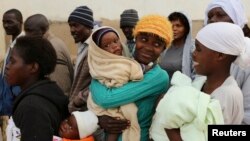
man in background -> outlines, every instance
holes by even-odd
[[[49,76],[49,78],[57,83],[58,85],[63,91],[66,96],[69,96],[70,91],[73,80],[73,67],[70,56],[70,53],[65,43],[59,38],[49,31],[49,22],[47,18],[44,15],[40,14],[36,14],[29,17],[28,17],[24,23],[24,27],[25,33],[28,36],[35,36],[42,37],[48,40],[53,46],[56,52],[57,57],[57,61],[55,69]]]
[[[70,112],[77,111],[85,111],[88,109],[87,106],[87,100],[89,92],[89,87],[91,80],[91,76],[89,72],[88,62],[87,60],[87,56],[89,44],[88,38],[89,38],[92,32],[94,25],[93,13],[91,9],[89,7],[85,6],[79,6],[71,12],[70,16],[69,14],[68,22],[70,29],[71,34],[78,48],[77,53],[76,63],[74,69],[74,78],[71,90],[69,106],[68,107]],[[103,130],[99,129],[94,133],[94,137],[96,141],[103,141],[104,137]]]
[[[122,30],[127,40],[126,43],[127,46],[131,55],[133,54],[135,45],[135,40],[133,34],[133,30],[138,20],[139,20],[138,13],[135,9],[126,9],[128,10],[124,10],[122,14],[120,16],[120,27]]]
[[[6,49],[5,57],[3,61],[2,66],[0,70],[0,124],[2,136],[3,141],[6,141],[6,129],[9,117],[12,113],[12,104],[14,100],[14,99],[19,93],[21,88],[8,85],[4,77],[4,73],[6,64],[9,62],[9,57],[11,50],[14,46],[17,38],[22,35],[22,29],[23,19],[22,15],[20,11],[16,9],[11,9],[7,11],[3,14],[3,16],[2,20],[4,31],[5,29],[6,35],[11,35],[11,40],[9,44]]]

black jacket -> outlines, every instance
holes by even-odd
[[[43,80],[36,83],[29,88],[24,91],[15,99],[13,109],[13,119],[15,124],[21,131],[21,141],[52,141],[53,135],[58,135],[58,131],[60,122],[68,116],[68,107],[67,109],[68,102],[68,98],[64,94],[62,90],[55,84],[57,83],[47,80]]]

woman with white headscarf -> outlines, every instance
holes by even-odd
[[[206,25],[210,23],[221,21],[222,22],[230,22],[238,25],[243,29],[244,35],[250,38],[250,30],[247,24],[248,21],[245,13],[244,8],[241,2],[241,0],[213,0],[207,7],[205,14],[204,25]]]
[[[245,36],[250,38],[249,33],[250,35],[250,30],[247,25],[247,19],[246,15],[244,11],[244,8],[241,2],[241,0],[213,0],[207,7],[206,11],[205,12],[205,16],[204,25],[206,25],[210,23],[219,22],[228,22],[233,23],[240,26],[243,30]],[[249,89],[250,81],[250,68],[248,68],[244,70],[234,63],[233,63],[231,67],[230,74],[234,76],[237,82],[243,93],[244,106],[244,110],[245,114],[244,115],[243,124],[247,124],[250,125],[250,87]],[[247,47],[250,48],[250,45]]]
[[[193,82],[186,76],[178,72],[175,73],[171,81],[172,86],[165,95],[156,108],[156,113],[151,128],[151,137],[156,141],[174,141],[178,140],[191,141],[207,141],[207,125],[212,124],[222,124],[224,119],[224,124],[241,124],[244,114],[242,93],[233,76],[230,76],[230,68],[232,61],[243,68],[250,66],[250,51],[246,44],[250,42],[250,39],[245,37],[240,27],[234,24],[223,22],[208,24],[198,32],[195,42],[196,48],[193,53],[194,67],[196,73],[202,76],[196,78]],[[218,107],[217,102],[219,101],[220,106]],[[221,111],[223,115],[221,122]]]
[[[206,72],[207,79],[204,83],[200,88],[204,90],[211,90],[217,83],[219,87],[211,93],[212,98],[219,100],[223,111],[224,120],[225,124],[240,124],[243,119],[244,112],[243,109],[243,98],[242,93],[237,84],[235,80],[230,74],[230,69],[231,63],[233,63],[244,69],[248,68],[250,65],[250,49],[248,46],[250,42],[249,38],[245,37],[240,27],[230,23],[222,22],[217,22],[206,26],[200,30],[196,37],[196,48],[193,54],[194,66],[197,73],[203,75],[205,74],[200,73],[200,68],[204,69],[204,66],[201,61],[198,60],[203,50],[199,50],[199,46],[202,45],[209,49],[219,53],[217,56],[209,56],[212,57],[206,60],[213,60],[221,64],[214,68],[217,70],[218,74],[213,80],[211,73]],[[223,83],[219,85],[218,81],[223,81],[223,77],[225,78]],[[209,64],[213,65],[212,63]]]

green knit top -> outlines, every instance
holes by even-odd
[[[138,114],[137,112],[138,120],[141,130],[141,141],[147,141],[149,138],[149,129],[151,124],[152,118],[155,112],[156,101],[161,94],[165,94],[169,86],[169,78],[168,74],[157,65],[149,71],[144,75],[144,79],[140,81],[132,81],[126,84],[121,87],[115,88],[109,88],[102,84],[97,80],[93,79],[90,86],[92,97],[95,103],[104,108],[111,108],[118,107],[130,103],[135,103],[138,108]],[[121,141],[121,135],[119,139]]]

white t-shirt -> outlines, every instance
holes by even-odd
[[[7,141],[20,141],[21,137],[21,133],[19,128],[16,127],[12,117],[11,116],[8,122],[8,125],[6,129]]]

